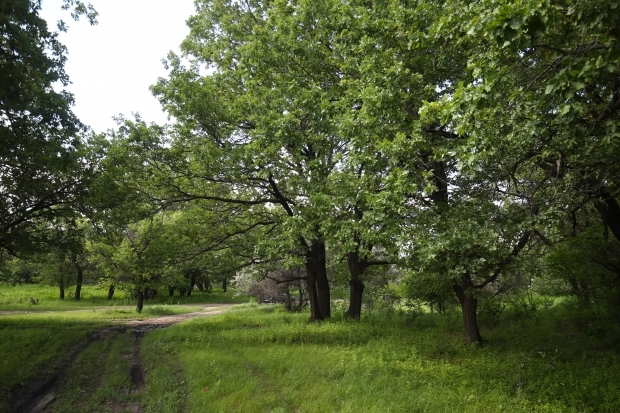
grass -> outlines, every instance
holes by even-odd
[[[8,395],[11,390],[27,379],[47,371],[54,371],[60,365],[62,356],[69,349],[81,341],[97,327],[97,323],[76,323],[75,320],[44,317],[25,317],[0,317],[0,352],[3,356],[0,360],[0,412],[8,410]]]
[[[115,411],[115,407],[138,402],[137,397],[127,390],[133,386],[130,380],[131,364],[127,356],[132,352],[131,346],[136,339],[128,333],[102,341],[94,342],[79,355],[69,373],[69,378],[63,387],[63,391],[51,407],[51,411],[61,413],[108,412]]]
[[[149,300],[141,314],[136,313],[133,300],[120,294],[111,303],[106,300],[107,291],[88,286],[84,288],[85,295],[83,300],[76,302],[70,299],[62,301],[57,298],[56,288],[38,285],[24,285],[15,287],[5,284],[0,284],[0,313],[0,328],[0,375],[0,412],[8,411],[9,394],[22,383],[34,377],[44,376],[47,372],[57,370],[64,356],[69,350],[82,341],[94,330],[126,320],[139,320],[161,316],[201,311],[205,308],[199,305],[217,302],[247,301],[248,297],[237,297],[230,293],[196,294],[189,297],[173,297],[178,301],[171,305],[168,298],[158,300]],[[104,354],[114,354],[115,346],[111,343],[105,349]],[[38,304],[30,304],[29,297],[36,297]],[[115,380],[104,378],[104,387]],[[98,373],[105,370],[99,367],[94,370]],[[92,354],[101,353],[99,349]],[[93,344],[92,348],[101,346]]]
[[[7,283],[0,283],[0,311],[62,311],[100,307],[135,307],[137,301],[124,291],[116,291],[112,300],[107,300],[107,289],[88,285],[83,286],[80,300],[76,302],[73,298],[75,287],[66,290],[66,299],[61,301],[58,297],[58,288],[39,284],[26,284],[13,286]],[[162,293],[153,299],[146,300],[145,305],[176,305],[222,303],[247,303],[250,297],[234,295],[234,291],[225,292],[215,289],[210,293],[194,290],[190,297],[181,297],[177,295],[172,297]]]
[[[270,306],[236,310],[217,317],[197,319],[148,334],[141,345],[148,372],[146,397],[142,400],[149,412],[426,412],[620,412],[620,358],[605,340],[580,332],[560,308],[545,309],[525,316],[507,316],[495,327],[481,330],[488,342],[481,348],[464,347],[459,314],[439,315],[423,314],[414,318],[395,315],[389,318],[376,315],[366,317],[358,323],[339,319],[307,325],[307,314],[292,315]],[[166,376],[166,365],[178,366],[173,378]]]
[[[594,311],[582,309],[576,314],[569,301],[532,310],[518,305],[481,322],[485,346],[471,348],[464,345],[461,316],[456,310],[443,315],[423,313],[409,314],[399,311],[366,313],[359,323],[337,317],[325,322],[307,324],[308,313],[290,314],[275,306],[239,305],[222,315],[191,320],[146,334],[140,343],[147,384],[141,395],[131,393],[128,373],[136,345],[133,336],[118,334],[106,341],[94,341],[76,358],[63,392],[53,406],[54,411],[106,412],[139,403],[145,412],[390,412],[620,412],[620,327]],[[124,319],[152,317],[200,309],[190,303],[182,306],[161,303],[147,306],[140,316],[130,307],[119,305],[76,308],[59,306],[64,311],[0,315],[0,350],[4,356],[0,362],[0,413],[8,409],[7,395],[21,382],[48,370],[53,371],[68,350],[96,329]]]

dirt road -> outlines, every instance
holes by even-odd
[[[64,355],[59,369],[39,375],[12,392],[10,413],[31,413],[50,412],[54,411],[54,403],[63,392],[63,387],[67,382],[70,371],[78,355],[94,343],[104,341],[108,343],[118,339],[128,331],[135,338],[125,349],[123,357],[129,366],[131,388],[125,389],[132,398],[122,397],[106,404],[105,409],[117,413],[123,412],[140,413],[141,409],[138,397],[146,382],[145,374],[140,355],[140,341],[145,334],[152,330],[166,327],[193,318],[213,316],[227,311],[233,304],[191,304],[192,307],[203,307],[201,311],[189,313],[164,316],[142,320],[117,321],[112,325],[93,332],[84,340],[73,347]],[[111,348],[109,343],[106,348]]]

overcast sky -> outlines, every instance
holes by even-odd
[[[90,26],[83,16],[78,23],[72,20],[68,11],[61,11],[62,0],[43,0],[41,16],[47,20],[50,28],[56,31],[56,22],[61,19],[70,27],[67,33],[61,33],[59,39],[68,49],[68,59],[65,69],[72,83],[67,89],[74,94],[76,101],[74,111],[81,121],[90,126],[98,133],[116,127],[112,117],[120,113],[130,117],[132,112],[138,112],[145,121],[163,123],[167,121],[166,115],[162,112],[159,103],[149,91],[149,86],[156,83],[158,77],[165,76],[166,72],[161,63],[170,50],[178,52],[180,44],[189,32],[185,22],[194,11],[193,0],[89,0],[99,13],[97,26]]]

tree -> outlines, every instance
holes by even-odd
[[[190,163],[171,166],[170,194],[187,200],[205,198],[252,207],[256,205],[273,205],[271,222],[279,224],[278,238],[265,250],[282,252],[282,243],[290,244],[284,250],[305,261],[312,320],[330,317],[329,285],[326,270],[326,236],[320,227],[329,204],[321,188],[330,184],[327,179],[336,166],[342,145],[330,122],[330,100],[337,98],[340,89],[335,56],[324,43],[334,33],[333,20],[315,17],[326,15],[327,10],[312,4],[251,2],[214,1],[199,4],[198,15],[190,19],[191,34],[183,45],[184,55],[193,62],[190,68],[183,67],[181,59],[171,54],[169,60],[171,71],[169,79],[162,79],[153,89],[165,107],[182,125],[177,131],[175,143],[178,151],[191,156]],[[213,75],[201,76],[201,70],[206,67],[213,69]],[[303,36],[303,45],[295,45]]]
[[[46,258],[49,266],[53,267],[52,273],[57,272],[55,277],[60,290],[60,299],[65,299],[65,289],[67,285],[67,281],[74,281],[76,287],[74,297],[75,300],[81,300],[81,289],[83,284],[84,270],[87,266],[85,245],[86,241],[86,222],[69,219],[64,219],[58,218],[48,224],[52,227],[49,231],[53,234]],[[68,274],[74,274],[74,276],[68,276]]]
[[[254,259],[252,239],[261,226],[269,226],[271,214],[255,205],[250,214],[242,204],[220,202],[215,196],[213,200],[208,196],[189,199],[181,196],[169,196],[171,191],[170,183],[186,158],[168,145],[163,128],[153,125],[148,126],[139,120],[125,121],[112,137],[110,147],[102,164],[105,170],[97,184],[101,191],[99,197],[103,200],[108,200],[109,204],[101,203],[100,218],[112,228],[122,231],[133,224],[162,213],[173,214],[175,218],[169,231],[176,233],[183,244],[170,258],[169,264],[188,276],[188,280],[177,283],[171,283],[168,287],[187,293],[191,287],[191,274],[201,274],[210,278],[225,279],[237,268]]]
[[[65,91],[57,92],[52,87],[56,81],[66,86],[68,78],[63,69],[65,61],[65,49],[48,29],[45,21],[38,16],[41,1],[9,0],[0,4],[0,229],[0,247],[12,254],[34,249],[36,244],[45,241],[40,222],[65,214],[83,198],[90,165],[84,165],[83,142],[79,135],[86,129],[71,112],[72,96]],[[74,18],[85,13],[93,24],[97,13],[90,6],[78,1],[66,0],[63,7],[73,8]]]
[[[620,16],[614,3],[605,1],[589,1],[572,4],[540,2],[511,3],[492,1],[480,3],[454,2],[447,7],[443,15],[430,30],[430,36],[439,39],[451,38],[468,55],[468,72],[454,82],[456,87],[440,100],[426,104],[421,113],[427,121],[440,125],[453,136],[454,145],[445,147],[450,152],[436,153],[434,159],[444,161],[449,155],[458,158],[457,169],[446,175],[467,177],[489,202],[502,202],[516,213],[510,221],[518,225],[503,223],[498,229],[514,228],[510,237],[498,232],[501,240],[512,240],[512,251],[505,247],[504,258],[497,261],[498,269],[509,263],[523,250],[529,238],[550,244],[559,223],[592,200],[611,229],[616,223],[617,169],[618,149],[616,135],[619,79],[617,26]]]
[[[615,3],[607,1],[585,1],[574,4],[535,2],[516,5],[493,2],[462,8],[463,4],[453,3],[454,9],[444,16],[435,35],[455,37],[460,43],[468,43],[471,75],[463,80],[450,103],[446,100],[429,106],[440,111],[444,121],[468,134],[471,148],[479,149],[468,156],[471,161],[487,155],[501,143],[520,155],[521,163],[527,163],[550,175],[545,184],[556,186],[557,192],[563,194],[553,205],[571,214],[587,202],[593,202],[617,239],[618,187],[618,110],[620,106],[620,65],[618,24],[620,16]],[[500,142],[500,136],[511,144]]]

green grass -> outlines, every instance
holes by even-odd
[[[24,285],[15,287],[5,284],[0,284],[0,310],[9,312],[0,315],[0,402],[0,413],[8,409],[8,395],[23,382],[57,369],[60,362],[70,349],[85,338],[90,332],[105,326],[128,320],[139,320],[162,316],[202,311],[203,307],[197,304],[220,302],[248,301],[248,297],[237,297],[232,293],[195,294],[190,297],[182,297],[171,306],[168,299],[149,300],[141,314],[136,313],[134,301],[119,294],[111,303],[106,300],[107,291],[93,287],[84,287],[85,298],[79,302],[68,299],[61,301],[56,296],[57,290],[52,287],[37,285]],[[37,297],[38,304],[29,304],[29,297]]]
[[[142,399],[149,412],[409,412],[620,412],[620,358],[601,337],[582,333],[560,308],[545,309],[525,316],[506,316],[492,329],[481,330],[487,342],[482,348],[469,348],[463,345],[460,314],[439,315],[423,314],[413,318],[395,315],[389,318],[376,315],[366,317],[359,323],[339,319],[313,324],[307,324],[307,314],[288,315],[273,306],[232,311],[222,316],[193,320],[148,334],[142,344],[148,371],[146,397]],[[173,378],[165,375],[167,365],[178,366]]]
[[[154,412],[164,412],[168,413],[181,412],[187,412],[189,403],[188,383],[184,371],[183,365],[174,352],[164,346],[152,351],[142,352],[145,365],[147,366],[146,373],[147,386],[142,396],[142,404],[146,407],[145,412],[149,413]]]
[[[77,323],[73,320],[45,317],[0,317],[0,366],[0,412],[8,410],[8,395],[11,389],[33,376],[48,371],[54,371],[60,364],[62,357],[70,348],[78,343],[97,327],[98,323]]]
[[[0,311],[63,311],[97,307],[117,307],[122,306],[135,307],[137,301],[124,291],[116,291],[112,300],[107,300],[107,289],[86,285],[82,287],[81,300],[76,301],[72,298],[76,287],[66,289],[66,297],[63,301],[59,299],[58,288],[39,284],[26,284],[14,286],[6,283],[0,283]],[[232,289],[225,293],[221,290],[215,289],[210,293],[193,290],[191,297],[181,297],[177,295],[171,297],[163,293],[152,299],[144,301],[146,306],[153,305],[203,304],[216,303],[248,303],[249,297],[236,295]]]
[[[542,305],[538,311],[516,305],[497,316],[480,320],[485,346],[470,348],[464,345],[461,316],[456,310],[445,315],[423,313],[414,316],[399,312],[365,314],[359,323],[336,317],[326,322],[307,324],[308,314],[288,314],[278,306],[239,305],[222,315],[192,320],[147,334],[140,345],[148,382],[142,395],[128,393],[128,353],[134,338],[123,334],[108,341],[94,342],[76,359],[64,392],[54,405],[55,411],[111,411],[124,403],[140,402],[146,412],[499,412],[620,412],[620,327],[593,309],[575,311],[569,300],[549,308]],[[131,307],[119,305],[78,308],[58,307],[64,311],[0,315],[0,412],[7,410],[8,390],[43,371],[53,370],[65,353],[94,329],[124,320],[196,311],[201,306],[149,304],[139,316]]]
[[[64,385],[58,398],[51,407],[51,412],[66,413],[101,412],[113,412],[115,407],[138,399],[127,390],[131,388],[130,375],[130,364],[127,357],[130,352],[134,337],[127,333],[118,337],[114,337],[104,341],[94,342],[80,354],[69,372],[69,378]]]

